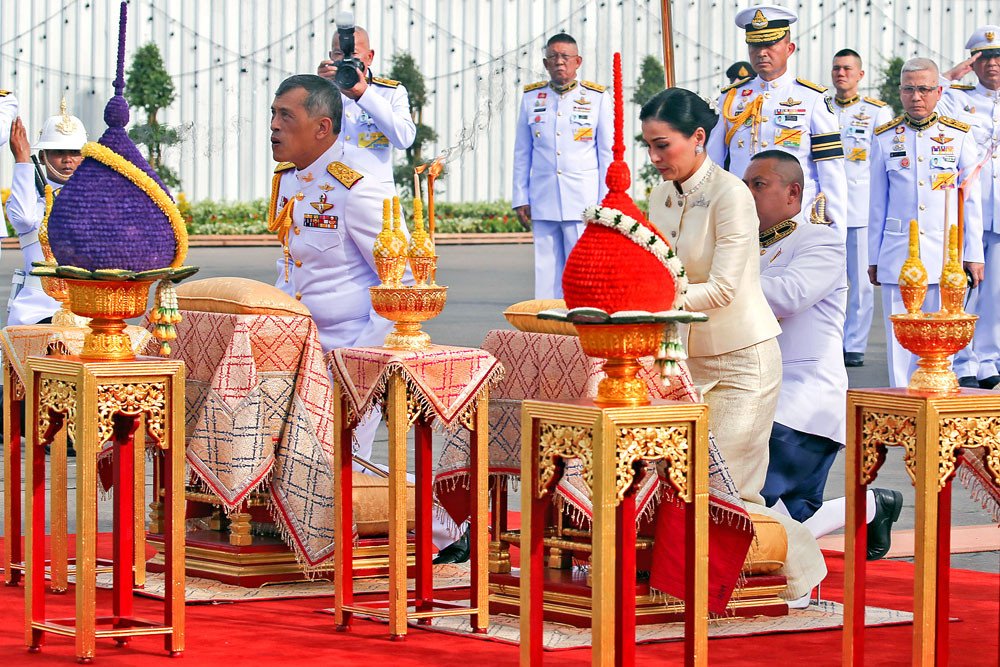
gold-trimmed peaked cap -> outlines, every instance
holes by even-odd
[[[1000,56],[1000,26],[994,25],[986,25],[978,28],[970,37],[966,44],[966,48],[972,53],[983,53],[983,57],[993,57]]]
[[[763,4],[750,6],[736,13],[735,22],[738,27],[746,30],[746,44],[765,46],[779,41],[789,33],[789,26],[797,21],[798,17],[795,11],[779,5]]]

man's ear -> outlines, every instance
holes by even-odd
[[[332,134],[333,122],[331,118],[325,117],[320,117],[316,133],[316,139],[322,139]]]
[[[788,190],[790,201],[800,200],[801,201],[803,193],[803,185],[797,182],[793,182],[789,184],[789,190]]]

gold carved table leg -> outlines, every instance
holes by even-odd
[[[2,363],[3,375],[3,429],[4,465],[3,480],[4,510],[3,527],[5,539],[3,541],[3,558],[4,580],[6,585],[16,585],[20,579],[24,560],[21,537],[22,533],[22,512],[21,495],[22,473],[21,438],[21,411],[24,404],[24,387],[14,373],[9,361],[5,358]]]

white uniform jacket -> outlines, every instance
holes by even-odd
[[[955,84],[945,88],[945,93],[937,107],[941,113],[968,123],[972,126],[972,134],[981,153],[980,157],[984,162],[979,177],[984,229],[1000,235],[1000,167],[997,163],[1000,152],[1000,92],[987,89],[980,82],[973,86]]]
[[[288,233],[289,260],[278,259],[276,286],[299,300],[308,307],[317,326],[321,344],[325,352],[340,347],[381,345],[392,324],[373,311],[368,288],[379,284],[372,254],[375,238],[381,228],[382,197],[378,185],[342,162],[345,147],[337,142],[306,169],[298,170],[288,162],[278,165],[280,176],[277,202],[272,202],[272,210],[281,211],[293,199],[291,224]]]
[[[45,209],[44,197],[39,195],[35,182],[35,169],[32,163],[15,163],[13,167],[13,177],[10,196],[7,203],[8,218],[18,237],[23,259],[24,284],[10,305],[6,322],[7,326],[35,324],[55,314],[60,308],[59,302],[46,294],[42,288],[39,277],[29,276],[33,262],[42,262],[44,258],[38,236]],[[62,185],[48,181],[56,194]]]
[[[741,179],[752,156],[764,150],[775,149],[791,153],[798,158],[805,175],[804,202],[811,202],[820,191],[826,194],[827,214],[842,234],[846,236],[847,204],[847,187],[839,123],[825,87],[796,77],[791,71],[770,82],[756,77],[744,79],[724,88],[718,100],[719,119],[708,140],[707,149],[711,159],[722,166],[729,157],[729,171]]]
[[[530,204],[532,220],[580,221],[584,210],[600,201],[607,192],[605,176],[612,159],[613,128],[612,101],[604,86],[584,81],[560,95],[546,81],[525,86],[520,106],[515,139],[512,205],[516,207]]]
[[[944,223],[948,199],[947,218],[950,224],[957,224],[958,187],[973,170],[978,161],[979,151],[969,125],[938,114],[932,114],[919,129],[905,122],[903,115],[876,129],[870,168],[870,208],[868,233],[869,265],[876,265],[879,283],[898,284],[899,272],[908,255],[910,219],[917,219],[920,231],[920,257],[927,271],[930,284],[938,284],[946,246]],[[979,179],[969,182],[964,209],[964,261],[983,262],[982,219]]]
[[[5,145],[9,140],[11,125],[18,115],[18,99],[9,91],[0,89],[0,146]]]
[[[410,114],[408,95],[405,87],[398,82],[380,77],[371,77],[367,91],[356,101],[342,94],[343,110],[342,126],[337,142],[344,147],[344,162],[364,174],[369,181],[391,185],[393,193],[384,196],[389,197],[396,193],[393,181],[393,148],[404,150],[412,145],[416,134],[416,126]]]
[[[847,227],[866,227],[868,223],[868,212],[871,145],[874,134],[874,129],[892,120],[892,109],[883,101],[868,97],[859,97],[853,102],[843,106],[834,99],[834,108],[838,116],[845,160],[844,164],[849,194],[847,201]]]
[[[781,352],[783,376],[775,421],[797,431],[822,436],[843,444],[845,440],[844,408],[849,380],[843,362],[843,329],[845,317],[847,286],[843,269],[846,251],[837,231],[827,225],[811,223],[801,213],[794,218],[798,227],[789,235],[763,250],[760,259],[760,282],[765,296],[780,324],[782,333],[777,337]]]

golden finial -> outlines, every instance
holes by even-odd
[[[61,118],[56,125],[56,130],[62,134],[67,135],[73,134],[77,129],[77,124],[73,118],[69,114],[67,108],[67,103],[65,97],[63,97],[60,104],[60,114]]]
[[[919,224],[914,218],[910,221],[909,236],[909,255],[902,265],[899,277],[899,284],[902,296],[907,312],[912,314],[919,313],[927,291],[928,277],[927,271],[920,259],[919,238]]]
[[[433,241],[424,228],[423,211],[423,201],[418,197],[414,201],[414,213],[413,218],[414,228],[408,250],[408,254],[411,267],[417,286],[426,285],[429,280],[433,280],[433,273],[436,266],[436,259]]]
[[[941,310],[950,314],[962,313],[963,309],[963,303],[966,290],[966,275],[961,264],[958,260],[958,227],[952,224],[949,228],[948,251],[948,260],[943,269],[939,282],[939,286],[941,294]]]
[[[407,243],[407,239],[405,233],[402,228],[402,218],[400,201],[398,196],[394,196],[392,200],[393,214],[393,225],[392,229],[393,233],[401,242],[404,249],[404,255]]]
[[[383,203],[382,228],[376,237],[373,250],[377,273],[382,283],[389,285],[398,285],[405,271],[406,259],[406,243],[398,237],[392,227],[390,209],[391,211],[392,200],[384,198]]]

